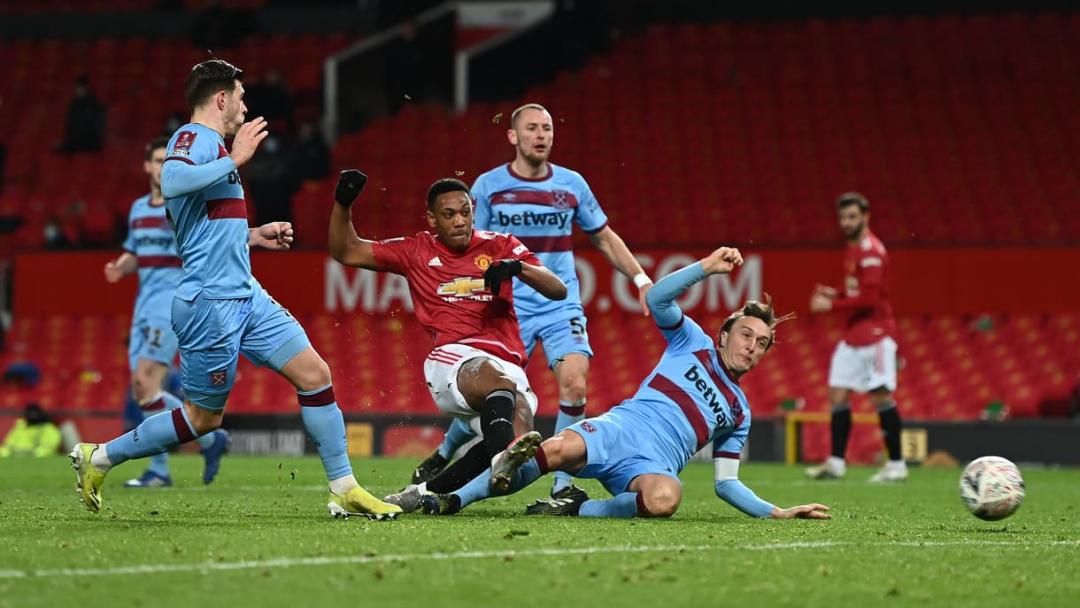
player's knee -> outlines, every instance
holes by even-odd
[[[585,465],[587,457],[585,443],[573,433],[568,430],[546,440],[541,444],[540,449],[543,453],[549,471],[557,471],[576,472]]]
[[[300,370],[297,379],[297,388],[300,390],[312,390],[327,386],[332,383],[332,379],[330,369],[327,363],[320,356]]]
[[[560,435],[547,439],[541,443],[540,449],[543,453],[549,469],[552,470],[559,470],[564,463],[566,453],[565,446],[565,442]]]
[[[501,390],[516,391],[516,384],[513,379],[500,372],[493,376],[493,378],[490,382],[490,391]]]
[[[585,373],[576,374],[564,379],[560,382],[560,397],[564,400],[574,402],[579,402],[586,399],[586,391],[587,381]]]
[[[664,484],[650,490],[643,494],[643,501],[646,512],[645,515],[649,517],[671,517],[676,513],[681,501],[681,492],[670,485]]]
[[[140,405],[145,405],[154,395],[156,387],[152,387],[150,379],[140,374],[133,374],[131,385],[133,399]]]
[[[211,432],[220,427],[223,415],[219,412],[214,412],[195,406],[189,404],[185,404],[185,412],[190,423],[196,435],[201,436]]]
[[[846,409],[850,408],[850,399],[847,392],[835,392],[830,391],[829,398],[830,405],[832,410]]]
[[[475,377],[479,385],[488,393],[498,390],[503,390],[516,391],[516,385],[515,381],[486,359],[479,359],[475,367]]]
[[[880,409],[885,406],[889,405],[893,405],[892,392],[886,387],[880,387],[869,391],[868,396],[869,400],[874,407]]]

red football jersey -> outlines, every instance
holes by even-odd
[[[415,236],[383,240],[373,243],[374,258],[379,269],[406,276],[417,319],[430,334],[436,347],[452,343],[465,344],[523,366],[526,356],[514,308],[511,281],[504,282],[497,297],[484,286],[483,274],[493,260],[514,259],[542,267],[538,258],[513,235],[475,230],[469,246],[464,252],[453,252],[429,232],[419,232]]]
[[[843,295],[833,300],[833,309],[848,312],[847,328],[843,340],[852,346],[865,346],[876,343],[883,338],[895,336],[896,328],[891,305],[888,300],[887,276],[889,259],[885,247],[879,239],[867,230],[866,236],[857,243],[849,244],[845,254]]]

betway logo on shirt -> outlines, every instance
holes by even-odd
[[[696,401],[707,403],[715,416],[715,428],[719,429],[730,425],[729,419],[728,415],[724,412],[723,406],[724,402],[718,399],[720,397],[713,388],[706,380],[707,374],[701,372],[697,365],[692,365],[684,374],[684,378],[689,381],[694,389],[696,389],[697,395],[693,395]]]
[[[483,279],[479,279],[470,277],[457,277],[453,281],[440,284],[437,291],[444,301],[450,302],[454,302],[466,299],[471,299],[481,301],[489,301],[493,299],[492,293],[484,293],[486,289]]]
[[[495,219],[497,223],[503,226],[549,226],[564,229],[568,226],[572,213],[570,212],[553,212],[545,213],[527,212],[506,214],[501,211],[497,211],[495,215]]]
[[[135,238],[135,243],[136,247],[154,246],[163,248],[170,247],[174,247],[175,244],[174,237],[170,236],[144,236]]]

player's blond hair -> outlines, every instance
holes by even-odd
[[[510,124],[511,128],[515,128],[517,119],[522,112],[529,109],[534,109],[550,114],[550,112],[543,106],[537,103],[527,103],[515,109],[511,114],[511,120]]]
[[[790,313],[777,317],[773,305],[772,298],[768,293],[764,293],[762,303],[754,300],[747,301],[741,309],[731,313],[722,325],[719,333],[730,332],[735,322],[740,318],[751,317],[761,320],[769,327],[771,333],[766,351],[774,344],[776,336],[775,327],[781,323],[796,318],[795,313]]]

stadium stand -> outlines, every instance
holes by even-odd
[[[640,247],[666,242],[711,243],[720,229],[756,245],[833,244],[833,216],[824,202],[853,187],[871,194],[879,234],[889,245],[954,244],[1018,245],[1080,242],[1080,216],[1057,204],[1031,205],[1034,200],[1074,200],[1080,185],[1067,160],[1078,156],[1080,85],[1070,75],[1080,27],[1078,15],[1040,14],[984,17],[917,17],[771,23],[653,25],[575,71],[534,87],[517,101],[543,99],[559,120],[557,161],[583,170],[626,238]],[[25,233],[37,234],[42,217],[81,199],[89,211],[66,220],[73,235],[99,245],[119,237],[109,227],[141,189],[138,163],[115,162],[116,158],[138,158],[138,146],[161,129],[170,113],[185,111],[174,87],[203,53],[174,41],[133,38],[75,42],[13,40],[0,43],[0,60],[10,67],[0,125],[11,151],[0,215],[17,208],[27,218]],[[362,165],[387,190],[372,208],[371,226],[383,233],[400,233],[414,227],[414,216],[397,211],[436,175],[459,174],[467,179],[506,158],[497,117],[515,104],[476,104],[461,116],[435,105],[416,105],[341,139],[333,151],[336,165]],[[226,54],[255,78],[271,66],[281,69],[294,90],[316,98],[322,58],[348,44],[345,36],[279,36],[251,38]],[[60,138],[59,117],[73,78],[84,73],[109,109],[109,142],[104,153],[67,158],[49,151]],[[294,214],[304,227],[331,184],[310,184],[293,199]],[[673,213],[656,200],[680,201]],[[40,244],[29,235],[19,243],[30,247]],[[67,180],[47,179],[62,172]]]
[[[1072,109],[1080,103],[1080,86],[1070,73],[1080,20],[1075,14],[963,18],[953,17],[775,23],[656,25],[594,59],[579,73],[562,73],[555,82],[537,86],[516,101],[542,100],[557,117],[556,161],[583,170],[626,239],[639,246],[668,242],[703,243],[722,237],[760,245],[833,245],[834,215],[826,204],[839,192],[855,189],[872,194],[877,232],[890,246],[939,243],[1013,245],[1080,242],[1080,216],[1061,205],[1030,202],[1075,200],[1080,187],[1067,159],[1077,158],[1080,127]],[[459,117],[430,106],[414,107],[341,140],[335,152],[339,164],[360,163],[394,192],[413,192],[429,176],[459,171],[470,177],[506,158],[493,117],[515,106],[509,102],[498,107],[480,104]],[[389,233],[404,230],[412,219],[389,211],[371,221]],[[1023,54],[1006,53],[1005,48],[1024,48]]]
[[[897,398],[913,420],[979,420],[989,403],[1000,402],[1009,407],[1009,417],[1034,417],[1057,414],[1051,407],[1074,390],[1080,367],[1080,314],[1047,317],[1042,315],[1015,315],[984,319],[903,317],[899,320],[902,365]],[[18,407],[31,398],[54,410],[72,412],[116,411],[127,387],[126,339],[129,319],[123,315],[93,316],[21,317],[8,336],[10,346],[0,357],[0,370],[20,361],[30,361],[47,371],[38,387],[6,389],[0,397],[0,407]],[[300,318],[332,369],[339,398],[346,412],[394,415],[438,413],[423,385],[420,370],[431,343],[416,326],[395,316],[351,315],[319,315]],[[784,402],[814,408],[826,402],[826,362],[843,330],[835,318],[806,318],[783,326],[779,342],[759,373],[745,377],[744,387],[759,417],[781,413]],[[662,350],[661,339],[651,328],[649,320],[635,315],[597,315],[590,319],[590,336],[602,356],[594,358],[589,400],[599,409],[607,409],[635,391]],[[242,360],[241,376],[231,396],[230,413],[292,413],[295,409],[295,394],[287,382]],[[543,415],[554,415],[558,397],[542,354],[536,355],[528,369]],[[1027,367],[1013,355],[1018,343],[1037,363]],[[620,346],[627,331],[643,337],[632,348]],[[719,327],[721,317],[704,316],[698,320],[706,328]]]
[[[1068,160],[1080,157],[1080,81],[1074,77],[1080,42],[1080,15],[1075,13],[970,17],[915,17],[851,20],[655,25],[616,44],[612,51],[502,104],[477,103],[460,116],[436,105],[415,105],[340,139],[332,151],[335,167],[360,166],[372,176],[360,226],[367,236],[410,234],[422,225],[421,193],[435,177],[451,175],[467,180],[510,157],[501,133],[516,102],[542,100],[554,113],[559,131],[554,161],[583,171],[622,236],[635,247],[732,242],[756,246],[839,246],[831,200],[840,192],[859,188],[873,200],[874,229],[889,246],[1080,244],[1080,213],[1068,204],[1080,193],[1080,178]],[[72,243],[117,245],[129,203],[144,190],[138,155],[145,140],[160,131],[171,113],[185,111],[175,87],[204,53],[172,41],[131,38],[77,42],[0,40],[0,61],[7,67],[0,124],[9,152],[0,216],[24,220],[16,235],[0,235],[0,257],[42,246],[43,225],[55,215]],[[1037,416],[1074,389],[1080,370],[1080,315],[998,317],[987,330],[966,317],[900,318],[903,367],[898,400],[912,419],[977,419],[989,402],[1002,401],[1014,417]],[[0,366],[27,359],[48,370],[40,386],[3,391],[0,407],[19,407],[32,396],[48,408],[71,412],[117,411],[127,385],[124,316],[16,318]],[[339,399],[347,412],[436,414],[418,378],[428,339],[397,318],[325,316],[301,319],[334,371]],[[746,378],[746,388],[759,416],[776,413],[785,401],[824,405],[826,362],[841,331],[834,318],[807,318],[784,327],[782,341],[762,372]],[[630,315],[596,315],[588,327],[597,350],[589,400],[604,409],[634,390],[661,347],[647,320]],[[225,56],[255,76],[275,66],[310,109],[317,98],[322,59],[352,42],[345,35],[251,37]],[[84,72],[109,110],[109,139],[104,153],[66,157],[52,152],[71,82]],[[285,381],[243,362],[230,412],[294,412],[295,396]],[[332,178],[304,183],[291,204],[302,247],[324,248]],[[542,358],[529,366],[544,414],[554,414],[555,389]],[[1034,366],[1023,365],[1007,352],[1006,339],[1018,340],[1036,354]],[[629,329],[649,338],[633,350],[620,347],[620,336]],[[377,357],[361,343],[383,344],[390,352]],[[74,200],[83,200],[85,212],[67,212]],[[704,327],[717,327],[718,318],[702,318]]]

